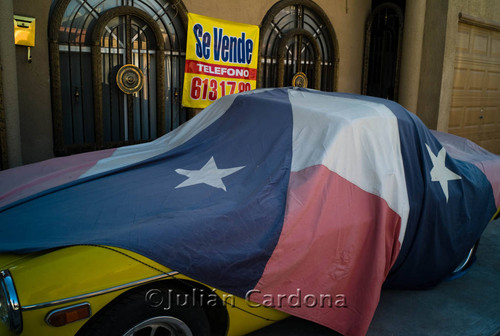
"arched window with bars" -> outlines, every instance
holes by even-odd
[[[402,9],[398,4],[386,2],[379,5],[375,8],[368,18],[366,24],[364,59],[362,89],[362,94],[398,101],[398,94],[403,33],[404,13]]]
[[[184,70],[187,12],[181,1],[173,0],[55,0],[52,6],[49,33],[55,155],[61,155],[144,142],[154,139],[175,128],[187,120],[187,112],[181,105],[182,82]]]
[[[335,32],[327,16],[319,6],[310,0],[283,0],[276,3],[267,13],[261,25],[260,40],[260,72],[258,87],[290,86],[294,77],[298,74],[303,75],[309,87],[326,91],[334,91],[336,87],[336,78],[338,58],[338,47]]]

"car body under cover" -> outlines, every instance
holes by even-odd
[[[253,301],[263,303],[271,297],[297,297],[299,301],[274,308],[322,324],[347,335],[361,335],[366,333],[378,302],[382,286],[397,288],[425,288],[436,284],[450,274],[478,239],[500,205],[500,157],[478,148],[453,147],[457,140],[430,131],[417,117],[394,102],[364,96],[291,88],[257,90],[222,98],[178,129],[150,143],[66,157],[0,172],[0,252],[21,254],[74,245],[110,246],[130,251],[210,286],[243,298],[251,292]],[[322,295],[340,296],[344,300],[342,305],[326,306],[317,303]]]

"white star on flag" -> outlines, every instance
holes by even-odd
[[[189,178],[183,182],[175,187],[175,189],[204,183],[213,187],[222,189],[226,192],[226,187],[221,179],[232,174],[246,167],[245,166],[223,169],[218,168],[215,161],[212,156],[207,163],[199,170],[193,170],[177,169],[174,171]]]
[[[433,167],[430,172],[431,180],[439,182],[444,193],[447,203],[449,198],[448,185],[448,181],[453,180],[458,180],[462,178],[450,170],[445,166],[446,152],[444,147],[440,150],[437,156],[435,156],[430,147],[426,144],[428,152],[433,164]]]

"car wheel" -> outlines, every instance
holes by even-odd
[[[105,307],[89,320],[85,326],[75,336],[140,336],[144,335],[153,336],[169,335],[174,336],[210,336],[210,326],[207,318],[199,302],[189,294],[178,290],[168,290],[168,297],[165,291],[161,291],[157,288],[148,287],[138,290],[134,290],[121,295],[110,304]],[[156,296],[164,292],[164,297],[157,297],[157,300],[151,302],[148,296],[152,290],[157,291]],[[180,302],[165,302],[165,298],[170,299],[182,296],[183,300],[172,300]]]
[[[146,320],[141,322],[134,326],[126,332],[123,336],[151,335],[153,336],[166,335],[193,336],[192,332],[188,325],[181,320],[174,317],[168,316],[158,316]]]

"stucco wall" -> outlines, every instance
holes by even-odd
[[[420,81],[421,61],[423,42],[426,2],[422,1],[407,1],[405,15],[402,52],[399,94],[399,103],[412,112],[416,113],[418,102],[418,90]]]
[[[52,120],[50,94],[48,42],[47,37],[47,25],[51,0],[14,0],[14,14],[36,18],[36,28],[35,47],[31,48],[32,62],[28,64],[27,57],[27,48],[22,46],[16,46],[16,54],[17,68],[21,137],[23,164],[30,163],[53,157]]]
[[[2,85],[3,113],[5,133],[1,135],[4,139],[5,143],[2,144],[3,156],[7,156],[7,167],[13,167],[22,165],[19,108],[17,90],[17,78],[13,28],[12,21],[13,10],[12,3],[5,1],[0,1],[0,67],[3,69],[0,73],[1,78],[0,85]]]
[[[53,138],[49,75],[49,59],[47,35],[47,27],[52,0],[12,0],[14,13],[20,15],[36,17],[36,46],[31,49],[32,62],[28,64],[26,47],[15,46],[17,69],[17,76],[19,80],[18,90],[22,163],[26,164],[53,157]],[[316,2],[324,11],[330,19],[336,34],[339,50],[339,60],[337,76],[337,91],[359,93],[361,85],[365,22],[371,7],[371,0],[347,0],[343,1],[317,0]],[[183,0],[188,11],[199,14],[240,22],[260,25],[267,12],[277,1],[265,0],[248,1],[244,0],[212,0],[208,1],[190,0]]]
[[[449,5],[449,0],[431,1],[426,2],[424,29],[420,69],[420,75],[418,91],[418,97],[417,114],[427,126],[432,129],[436,129],[439,112],[439,105],[441,97],[443,74],[444,54],[446,43],[447,14]]]
[[[337,91],[344,92],[357,93],[361,92],[365,27],[366,20],[371,10],[371,0],[350,0],[344,1],[318,0],[316,3],[321,6],[328,16],[335,30],[337,36],[339,48],[339,61],[338,84]]]
[[[339,65],[337,76],[337,91],[359,93],[361,86],[365,22],[371,8],[371,0],[352,0],[342,1],[318,0],[314,2],[320,6],[330,19],[337,37],[339,49]],[[248,1],[244,0],[214,1],[184,0],[186,7],[189,12],[237,22],[260,25],[267,12],[277,1],[263,0]]]

